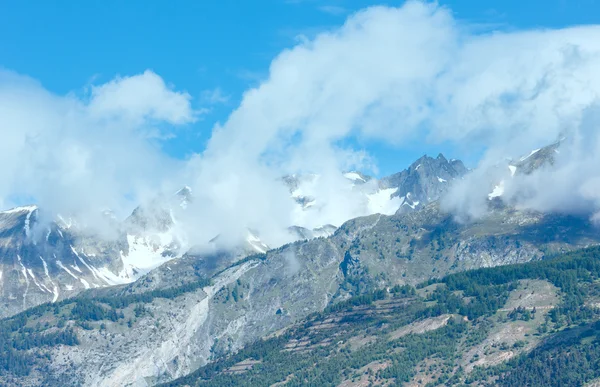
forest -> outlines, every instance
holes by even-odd
[[[266,386],[285,381],[285,386],[337,386],[344,380],[359,380],[366,364],[386,364],[382,369],[367,375],[371,383],[386,381],[399,386],[411,380],[425,359],[435,359],[439,377],[427,383],[428,387],[453,385],[550,386],[576,386],[600,377],[600,311],[586,304],[587,297],[598,294],[597,282],[600,277],[600,248],[589,248],[534,262],[457,273],[421,284],[415,288],[399,285],[387,291],[379,289],[329,306],[322,312],[311,315],[301,324],[278,337],[255,342],[237,353],[209,364],[189,375],[163,386]],[[517,288],[519,280],[547,280],[560,289],[561,303],[547,314],[546,331],[537,333],[545,338],[536,348],[500,365],[491,367],[476,367],[468,375],[459,364],[462,352],[486,338],[494,314],[505,305],[511,291]],[[420,334],[410,334],[390,340],[389,333],[409,323],[441,315],[452,315],[444,327]],[[506,318],[512,321],[529,321],[537,312],[515,307]],[[375,337],[374,341],[354,352],[349,346],[332,343],[350,342],[357,337]],[[308,349],[289,351],[289,342],[309,341]],[[317,329],[323,321],[338,321],[338,326],[325,332]],[[250,370],[235,371],[235,365],[250,359],[255,363]],[[376,314],[384,305],[402,304],[388,315]],[[419,289],[435,287],[426,297],[418,297]],[[514,348],[520,348],[525,344],[517,341]]]

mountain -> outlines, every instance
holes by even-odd
[[[349,299],[397,285],[412,285],[440,278],[449,273],[478,268],[541,260],[554,254],[600,243],[598,233],[587,219],[516,210],[508,207],[493,208],[489,215],[474,223],[458,224],[433,203],[419,211],[389,216],[377,215],[351,220],[343,225],[330,237],[298,242],[240,260],[227,269],[214,269],[209,276],[203,263],[192,257],[175,258],[131,284],[117,287],[89,290],[75,298],[37,307],[2,323],[12,326],[34,327],[30,337],[61,335],[52,345],[37,345],[32,353],[19,350],[13,356],[24,356],[26,375],[4,372],[2,382],[8,383],[18,379],[24,385],[48,384],[110,386],[115,385],[149,385],[181,377],[208,363],[242,349],[246,345],[302,321],[312,314]],[[12,346],[24,331],[16,328],[4,340]]]
[[[409,212],[422,208],[428,204],[438,200],[448,189],[453,180],[462,178],[469,171],[460,160],[448,160],[440,153],[436,159],[425,155],[418,159],[406,169],[393,175],[384,177],[379,180],[355,171],[343,173],[344,180],[339,183],[344,186],[337,188],[340,196],[350,191],[359,198],[356,212],[357,216],[364,216],[378,213],[392,216],[396,211]],[[337,199],[320,197],[318,187],[320,176],[315,174],[285,176],[283,180],[300,209],[305,212],[318,211],[323,206],[330,205],[326,200],[333,201]]]
[[[174,221],[172,211],[173,205],[179,205],[189,199],[181,196],[181,191],[172,198],[163,202],[156,201],[146,206],[140,206],[121,224],[111,218],[107,219],[110,229],[117,234],[108,238],[102,237],[71,220],[59,216],[52,222],[43,222],[40,217],[40,210],[35,206],[14,208],[0,213],[0,316],[8,316],[45,302],[55,302],[75,295],[85,289],[105,287],[132,282],[165,262],[181,255],[185,245],[178,237],[173,228]]]
[[[421,208],[429,203],[439,200],[442,195],[446,192],[450,183],[454,180],[462,177],[469,171],[460,160],[452,160],[448,161],[441,153],[436,158],[432,158],[426,155],[420,158],[403,171],[381,179],[379,183],[380,190],[392,190],[391,198],[400,198],[400,211],[407,212]]]
[[[53,302],[75,294],[82,290],[94,287],[114,285],[127,281],[117,274],[123,268],[120,262],[121,253],[127,252],[127,240],[118,239],[111,243],[105,243],[98,239],[81,235],[74,231],[75,226],[64,220],[58,220],[43,228],[38,227],[39,210],[35,206],[14,208],[0,213],[0,286],[2,298],[0,304],[0,315],[7,316],[44,302]]]
[[[271,336],[246,346],[234,355],[223,358],[165,386],[268,386],[284,384],[329,386],[398,385],[456,386],[465,385],[525,386],[575,386],[600,380],[600,310],[598,306],[600,286],[600,249],[594,248],[567,254],[544,261],[467,272],[420,284],[417,288],[406,286],[379,289],[328,307]]]
[[[301,326],[311,327],[316,318],[325,317],[318,326],[334,325],[348,316],[331,313],[355,313],[353,307],[368,299],[376,303],[365,308],[370,316],[382,309],[392,314],[393,324],[413,324],[409,330],[430,326],[463,330],[443,330],[430,341],[457,334],[461,343],[471,343],[472,336],[462,336],[465,330],[478,332],[487,326],[474,321],[484,315],[474,315],[466,309],[479,310],[479,302],[507,289],[467,287],[468,282],[482,277],[478,274],[454,289],[449,293],[436,294],[436,288],[451,282],[443,276],[468,270],[531,262],[543,262],[559,254],[600,243],[600,235],[588,218],[515,209],[498,200],[490,200],[488,213],[475,221],[460,224],[449,214],[442,212],[436,200],[452,179],[459,179],[466,171],[460,162],[448,161],[441,155],[434,159],[425,156],[395,177],[379,181],[357,174],[344,177],[351,190],[369,201],[369,195],[379,195],[388,203],[403,202],[414,193],[420,204],[404,205],[387,216],[379,213],[352,219],[340,225],[313,229],[291,226],[299,241],[273,249],[261,241],[257,231],[250,230],[238,247],[223,248],[217,236],[206,246],[183,248],[185,241],[177,239],[175,209],[184,210],[194,200],[185,189],[184,201],[162,201],[137,209],[127,221],[120,247],[129,247],[133,240],[158,255],[151,262],[163,264],[151,270],[122,258],[130,255],[130,249],[113,261],[113,272],[140,276],[135,282],[107,287],[91,287],[77,296],[37,307],[0,321],[0,339],[6,354],[0,358],[0,385],[89,385],[97,386],[150,385],[175,380],[213,362],[218,371],[199,371],[209,383],[224,370],[240,371],[271,360],[261,357],[248,357],[233,364],[221,363],[258,340],[283,335]],[[32,246],[41,246],[26,239],[35,228],[37,209],[10,212],[3,227],[16,239],[6,243],[12,247],[21,237],[25,251],[32,257]],[[402,289],[422,283],[432,294],[420,294],[411,301],[399,300],[386,289]],[[493,352],[506,358],[505,350],[497,352],[487,348],[473,350],[464,364],[457,363],[463,370]],[[414,311],[444,304],[438,316],[396,314],[396,300],[403,310]],[[290,348],[308,346],[302,332],[285,337]],[[101,259],[85,250],[85,238],[74,234],[74,250]],[[292,195],[299,198],[307,181],[294,177]],[[485,311],[492,313],[523,306],[517,302],[501,309],[499,301]],[[28,265],[20,272],[13,261],[12,277],[27,279]],[[314,204],[301,210],[312,211],[319,207],[319,197],[310,197]],[[309,337],[310,350],[323,346],[317,338]],[[360,337],[362,324],[349,330]],[[89,264],[87,255],[82,259],[93,268],[104,267],[97,263]],[[510,287],[509,292],[529,284],[519,283]],[[522,288],[519,299],[531,299]],[[520,161],[535,160],[539,151]],[[334,346],[336,353],[348,354],[347,350]],[[530,348],[516,340],[510,345]],[[151,238],[166,233],[174,238]],[[409,381],[413,371],[402,371]],[[391,323],[378,320],[377,328]],[[73,226],[61,226],[70,233]],[[375,327],[365,331],[368,338]],[[434,318],[422,324],[421,318]],[[542,284],[545,294],[550,285]],[[526,313],[518,308],[517,317]],[[550,284],[562,288],[564,283]]]
[[[544,147],[532,150],[530,153],[517,160],[510,160],[505,178],[501,179],[495,183],[493,189],[488,195],[489,201],[504,196],[506,179],[512,179],[516,176],[530,175],[541,168],[547,167],[551,168],[554,164],[556,155],[559,153],[559,149],[562,141],[557,142]]]
[[[518,160],[510,163],[510,167],[512,175],[519,174],[523,174],[527,175],[542,167],[546,166],[551,167],[554,163],[555,158],[559,151],[561,141],[552,144],[538,149],[532,150],[529,154],[522,157]]]

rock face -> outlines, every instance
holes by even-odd
[[[430,203],[438,200],[448,189],[453,180],[461,178],[469,171],[460,160],[448,160],[440,153],[436,159],[425,155],[413,163],[407,169],[379,180],[358,172],[348,172],[342,175],[345,179],[340,180],[339,184],[343,185],[357,197],[362,198],[359,202],[357,212],[361,216],[376,214],[392,215],[398,210],[404,213],[420,209]],[[292,175],[284,177],[283,181],[288,187],[292,196],[302,211],[308,212],[318,210],[320,206],[329,205],[319,196],[314,188],[321,176],[313,174],[306,175]]]
[[[30,373],[24,376],[0,375],[0,384],[14,384],[15,379],[24,385],[146,386],[180,377],[211,361],[241,348],[247,343],[274,333],[295,323],[335,302],[376,289],[401,284],[414,284],[457,271],[538,260],[548,255],[600,243],[598,230],[585,218],[518,210],[504,205],[501,201],[490,201],[489,213],[479,220],[465,224],[457,223],[450,214],[443,213],[435,202],[453,179],[458,179],[468,171],[460,161],[448,161],[441,155],[434,159],[424,156],[404,171],[377,182],[360,174],[345,176],[361,189],[376,182],[374,195],[401,202],[402,208],[388,216],[379,213],[350,220],[337,228],[329,225],[314,230],[298,227],[290,228],[302,240],[272,250],[250,229],[245,243],[233,249],[219,249],[218,237],[212,240],[216,249],[183,253],[182,244],[170,232],[174,223],[171,204],[138,208],[126,222],[120,237],[108,245],[86,236],[64,221],[52,223],[42,234],[36,226],[38,210],[33,206],[0,213],[1,282],[5,316],[45,301],[60,301],[52,306],[44,306],[22,315],[28,327],[39,327],[42,334],[72,329],[81,341],[76,346],[57,345],[37,348],[33,353],[37,356]],[[192,198],[185,189],[175,202],[183,210]],[[72,299],[65,299],[64,289],[80,290],[88,287],[87,291]],[[80,304],[93,311],[92,317],[72,311]],[[113,318],[104,318],[97,309],[114,312]],[[520,161],[535,160],[539,151]]]
[[[512,162],[510,168],[515,171],[513,174],[523,174],[527,175],[532,173],[536,170],[545,166],[551,167],[554,163],[557,152],[558,154],[561,141],[555,143],[539,149],[532,150],[529,154],[522,157],[518,160]]]
[[[38,227],[39,210],[34,206],[17,208],[0,213],[0,287],[1,291],[0,316],[8,316],[44,302],[54,302],[73,295],[84,289],[126,283],[125,279],[117,275],[122,268],[120,261],[120,254],[127,251],[127,241],[122,239],[109,243],[104,243],[91,237],[76,234],[66,221],[53,222],[43,228]]]
[[[548,254],[600,243],[597,232],[587,220],[564,216],[551,216],[504,207],[495,209],[486,217],[472,224],[456,224],[450,215],[442,213],[434,203],[418,211],[390,216],[376,215],[351,220],[338,229],[331,237],[293,243],[240,261],[226,271],[216,270],[210,286],[185,290],[182,286],[199,278],[190,268],[198,261],[191,257],[182,257],[171,261],[132,284],[124,287],[85,292],[86,300],[102,304],[101,297],[119,297],[178,286],[181,291],[172,297],[159,297],[117,308],[124,316],[116,321],[93,321],[90,328],[82,329],[69,314],[71,307],[67,302],[61,304],[58,312],[77,333],[81,342],[77,347],[61,346],[43,349],[53,360],[50,364],[42,359],[26,380],[39,380],[44,363],[51,369],[47,377],[77,385],[111,386],[124,385],[148,385],[182,376],[215,358],[239,349],[247,343],[286,327],[335,301],[378,288],[406,283],[413,284],[454,271],[541,259]],[[29,317],[31,327],[38,321],[52,321],[52,311]],[[137,305],[143,305],[144,314],[135,312]]]
[[[168,207],[155,205],[146,207],[138,207],[124,223],[118,224],[116,220],[108,219],[116,235],[106,238],[97,235],[60,216],[55,221],[43,222],[40,218],[40,210],[35,206],[21,207],[0,213],[0,317],[5,317],[45,302],[55,302],[75,295],[85,289],[100,288],[129,283],[165,262],[181,255],[182,243],[172,231],[173,219]]]
[[[432,202],[439,200],[442,195],[446,192],[450,183],[455,179],[459,179],[469,171],[460,160],[453,160],[449,161],[440,153],[437,158],[432,158],[426,155],[417,160],[408,168],[398,173],[384,178],[380,180],[379,185],[382,189],[396,189],[390,197],[399,197],[401,202],[400,211],[404,212],[408,212],[419,209]]]

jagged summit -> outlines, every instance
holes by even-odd
[[[438,200],[447,190],[450,182],[465,175],[469,171],[460,160],[455,160],[449,161],[440,153],[435,159],[426,155],[421,157],[413,163],[406,169],[400,172],[381,179],[379,183],[381,188],[386,189],[394,188],[396,189],[391,196],[400,198],[401,202],[400,211],[405,212],[417,209],[431,202]]]
[[[205,245],[214,245],[212,250],[196,249],[197,245],[189,245],[185,233],[176,219],[190,210],[189,205],[195,200],[190,186],[185,186],[170,195],[160,195],[134,209],[129,217],[122,221],[117,220],[110,211],[103,212],[115,230],[115,237],[109,241],[85,233],[73,218],[59,216],[47,225],[39,226],[37,206],[23,206],[0,212],[0,273],[4,292],[0,304],[0,315],[9,315],[40,303],[59,300],[89,288],[99,288],[132,282],[154,269],[172,260],[188,256],[198,259],[211,260],[218,256],[222,266],[229,264],[250,254],[263,253],[271,249],[270,241],[261,239],[259,231],[249,231],[237,240],[225,244],[217,238],[209,242],[210,236],[206,236]],[[352,203],[363,206],[355,210],[353,217],[378,213],[390,215],[398,212],[416,211],[426,204],[439,198],[451,180],[461,176],[466,170],[460,161],[449,161],[441,154],[435,159],[424,155],[404,171],[379,180],[358,171],[346,171],[335,183],[345,185],[336,191],[336,195],[354,195]],[[302,219],[310,218],[326,204],[315,187],[321,177],[316,174],[283,176],[282,181],[288,186],[291,198],[296,202]],[[315,218],[319,227],[290,224],[287,230],[290,241],[329,237],[348,219],[344,218],[339,223]],[[337,197],[327,199],[337,201]]]
[[[28,205],[26,206],[21,206],[2,211],[0,211],[0,214],[25,213],[27,212],[30,213],[38,209],[39,208],[35,205]]]
[[[530,175],[535,172],[535,171],[545,167],[551,167],[554,165],[556,156],[558,155],[561,144],[564,139],[562,139],[554,143],[541,148],[535,149],[524,155],[517,160],[510,160],[508,167],[510,176],[502,179],[494,184],[492,191],[488,195],[488,199],[491,201],[497,198],[501,198],[504,194],[506,181],[521,175]]]
[[[515,173],[527,175],[544,166],[550,166],[554,165],[556,155],[558,154],[562,141],[557,141],[557,142],[541,148],[533,150],[528,154],[509,164],[516,169]]]
[[[349,171],[343,174],[343,176],[347,179],[357,184],[365,183],[371,180],[373,178],[370,176],[366,175],[361,172],[357,171]]]

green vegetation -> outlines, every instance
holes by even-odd
[[[375,290],[357,282],[355,296],[334,304],[294,325],[279,336],[254,342],[237,353],[218,359],[187,376],[165,385],[228,386],[268,386],[285,380],[287,386],[336,386],[345,381],[399,385],[420,380],[424,386],[480,385],[527,386],[580,385],[600,376],[600,312],[590,305],[590,299],[600,299],[600,248],[591,248],[536,262],[457,273],[419,285],[419,291],[407,285]],[[211,284],[205,278],[182,286],[149,291],[145,293],[98,294],[89,292],[77,298],[54,304],[45,304],[0,322],[0,375],[15,377],[28,374],[32,368],[43,369],[50,361],[48,348],[59,345],[79,346],[78,331],[95,329],[108,330],[132,327],[138,318],[154,316],[151,302],[158,298],[171,299]],[[518,300],[516,294],[525,294],[523,282],[542,279],[547,286],[560,291],[561,302],[542,310],[516,303],[507,305],[507,300]],[[504,342],[489,343],[490,334],[510,325],[527,327],[529,333]],[[222,290],[223,302],[240,302],[246,298],[248,284],[239,280]],[[492,367],[479,367],[480,362],[488,355],[501,354],[509,351],[519,354],[510,360]],[[353,271],[362,270],[352,257],[348,256],[342,269],[353,279]],[[437,246],[445,242],[434,232],[432,238]],[[236,364],[249,361],[250,367],[234,368]]]
[[[267,386],[286,380],[286,386],[335,386],[345,380],[362,380],[370,383],[385,382],[399,386],[416,378],[424,378],[423,386],[446,386],[472,384],[514,386],[553,386],[580,385],[600,376],[600,312],[585,303],[589,296],[600,294],[600,248],[590,248],[543,261],[457,273],[422,285],[436,285],[425,297],[419,297],[411,286],[396,286],[389,291],[377,290],[328,306],[323,312],[311,315],[305,321],[278,337],[257,341],[236,354],[216,361],[179,380],[165,386],[193,385],[200,386]],[[545,313],[535,321],[543,321],[534,334],[542,341],[528,353],[529,340],[515,339],[510,345],[502,344],[496,351],[516,351],[521,354],[510,361],[494,367],[465,367],[481,358],[480,352],[467,359],[465,354],[485,341],[497,324],[530,323],[538,313]],[[552,309],[542,312],[532,308],[518,307],[502,312],[512,292],[516,291],[521,280],[545,280],[561,290],[562,302]],[[259,361],[251,369],[233,372],[231,366],[249,359]],[[409,323],[420,323],[433,328],[412,332]],[[433,325],[442,318],[445,324]]]
[[[79,340],[71,327],[63,330],[56,330],[45,332],[27,326],[27,318],[24,314],[14,319],[0,321],[0,374],[10,373],[17,376],[27,375],[32,367],[36,362],[36,357],[32,354],[31,350],[37,348],[46,347],[50,347],[58,345],[67,345],[71,346],[79,344]]]
[[[63,345],[74,346],[80,343],[74,328],[75,324],[83,329],[90,330],[96,327],[106,330],[106,324],[93,325],[89,322],[111,321],[113,322],[122,321],[125,317],[122,310],[135,303],[134,314],[137,318],[150,311],[142,305],[152,302],[155,298],[173,299],[185,293],[194,291],[203,287],[210,285],[210,280],[200,279],[182,286],[165,289],[159,289],[139,294],[116,295],[93,298],[84,293],[78,298],[66,300],[53,304],[47,303],[28,310],[10,318],[0,321],[0,375],[7,375],[20,376],[29,374],[33,366],[47,359],[43,353],[34,349]],[[50,313],[53,317],[52,323],[30,327],[27,323],[45,315]],[[129,319],[127,323],[131,327],[133,320]]]

